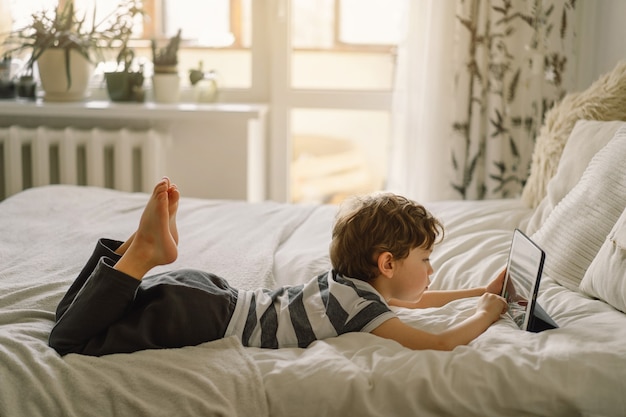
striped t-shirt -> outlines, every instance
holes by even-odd
[[[268,348],[299,347],[306,347],[314,341],[334,337],[347,332],[370,332],[387,320],[395,316],[380,294],[369,284],[363,281],[342,276],[333,271],[320,275],[303,285],[283,287],[276,290],[261,289],[250,291],[240,290],[234,312],[228,326],[225,336],[237,335],[245,346]]]

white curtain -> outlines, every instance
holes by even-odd
[[[451,133],[452,114],[447,110],[453,90],[452,79],[454,74],[450,55],[454,45],[454,31],[456,2],[447,0],[418,0],[408,2],[409,8],[405,22],[407,37],[398,49],[396,84],[393,106],[393,124],[390,168],[387,188],[421,202],[455,198],[455,193],[449,186],[446,167],[449,163],[450,143],[447,139]]]
[[[406,24],[407,39],[399,48],[393,118],[391,157],[387,188],[422,202],[449,199],[475,199],[513,197],[519,195],[527,177],[535,138],[546,110],[574,84],[575,24],[575,0],[415,0],[409,2]]]

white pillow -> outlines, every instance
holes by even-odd
[[[626,124],[621,121],[613,121],[609,122],[585,120],[579,120],[576,124],[566,143],[554,177],[548,183],[546,189],[546,195],[541,201],[530,219],[526,228],[526,233],[530,235],[538,230],[556,206],[578,182],[593,156],[609,142],[614,136],[619,127]]]
[[[576,185],[557,205],[537,232],[531,236],[546,252],[545,273],[565,287],[577,291],[584,274],[626,206],[626,131],[626,126],[622,126],[606,146],[595,154]]]
[[[604,301],[619,310],[626,313],[626,209],[615,225],[586,272],[580,285],[580,290],[586,294]]]

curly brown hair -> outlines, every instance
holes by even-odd
[[[366,281],[370,281],[379,275],[377,260],[380,254],[388,251],[397,259],[407,258],[410,251],[415,248],[430,249],[443,238],[444,230],[442,223],[434,217],[421,205],[404,197],[391,193],[377,193],[352,198],[343,203],[337,215],[332,234],[332,240],[330,246],[330,257],[333,268],[342,275]]]

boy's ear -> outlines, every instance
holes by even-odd
[[[383,275],[388,278],[392,278],[394,270],[395,265],[395,261],[393,255],[389,251],[380,253],[378,256],[378,267],[381,275]]]

